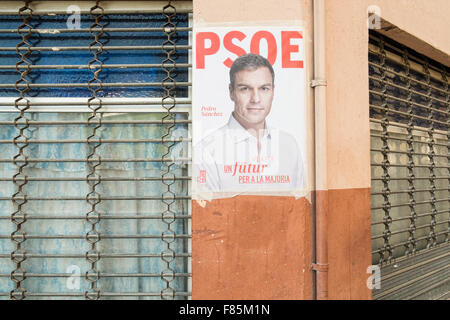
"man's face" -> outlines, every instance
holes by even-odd
[[[271,71],[266,67],[260,67],[256,69],[245,69],[240,71],[235,74],[234,88],[230,87],[230,98],[235,104],[234,110],[236,118],[243,120],[249,125],[262,124],[270,111],[274,94],[274,86]]]

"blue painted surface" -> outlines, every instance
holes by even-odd
[[[99,57],[104,64],[142,64],[161,63],[166,56],[164,50],[110,50],[102,53]],[[105,46],[150,46],[161,45],[167,40],[167,36],[160,32],[141,32],[137,33],[123,32],[111,32],[104,35],[101,41]],[[125,82],[141,83],[146,82],[160,82],[166,77],[166,73],[159,69],[104,69],[100,74],[100,78],[104,83]],[[86,51],[36,51],[31,54],[29,60],[35,65],[86,65],[92,60],[93,56],[87,49]],[[92,79],[92,72],[86,69],[65,69],[63,70],[32,70],[29,75],[29,79],[34,83],[85,83]],[[92,34],[84,33],[34,34],[29,41],[32,46],[41,47],[88,46],[93,40]],[[161,15],[135,15],[131,20],[129,16],[119,15],[107,15],[103,18],[105,27],[112,28],[139,27],[161,27],[164,21]],[[104,88],[101,97],[162,97],[163,90],[150,87],[124,88]],[[29,92],[29,96],[48,97],[91,97],[91,92],[86,88],[34,88]],[[66,28],[66,17],[58,16],[53,17],[47,16],[41,17],[37,16],[30,24],[35,28],[48,29]],[[15,47],[21,40],[21,36],[15,34],[0,34],[0,47]],[[15,65],[19,60],[18,54],[14,51],[2,51],[0,55],[0,65]],[[16,29],[21,21],[17,17],[7,16],[0,16],[0,29]],[[16,70],[0,70],[0,83],[15,83],[19,78]],[[173,39],[177,45],[188,45],[188,32],[178,32]],[[177,82],[188,81],[187,68],[179,68],[175,78]],[[176,63],[188,63],[187,50],[179,50],[175,58]],[[175,20],[177,27],[187,27],[187,15],[180,15]],[[16,89],[0,89],[0,96],[17,96]],[[89,28],[92,22],[90,17],[82,15],[81,28]],[[177,97],[187,97],[187,88],[177,88]]]
[[[97,209],[104,215],[161,215],[168,207],[160,201],[144,200],[103,200]],[[129,235],[134,234],[161,235],[168,227],[160,220],[102,220],[99,225],[101,235]],[[103,273],[161,273],[166,267],[161,258],[138,258],[108,259],[104,258],[98,264],[98,269]],[[84,220],[68,220],[29,220],[22,227],[29,235],[85,235],[91,226]],[[168,188],[160,181],[132,182],[104,182],[98,186],[98,193],[104,196],[161,196]],[[103,144],[97,151],[103,158],[160,158],[167,150],[165,146],[154,143]],[[22,207],[27,215],[63,216],[85,216],[91,207],[84,201],[31,201]],[[76,182],[28,182],[24,189],[27,195],[37,197],[84,197],[90,192],[86,182]],[[98,246],[101,253],[159,253],[167,250],[167,246],[159,239],[102,239]],[[159,277],[123,278],[102,278],[98,283],[102,292],[160,292],[166,285]],[[166,125],[103,125],[98,135],[103,139],[160,139],[166,132]],[[140,163],[102,163],[97,172],[103,177],[160,177],[165,169],[161,163],[155,162]],[[23,244],[27,253],[57,254],[84,254],[90,247],[85,239],[61,240],[29,239]],[[31,158],[69,159],[86,159],[88,152],[86,143],[70,144],[30,144],[26,149],[26,155]],[[28,273],[66,273],[72,265],[79,266],[82,275],[91,267],[83,256],[82,258],[29,258],[22,265]],[[24,171],[30,177],[86,177],[88,170],[85,163],[30,163]],[[86,139],[92,131],[86,126],[67,126],[48,126],[30,127],[25,134],[31,139]],[[83,293],[87,288],[87,282],[82,276],[80,289],[68,289],[67,278],[27,278],[22,285],[30,292],[74,292]],[[87,82],[93,75],[84,70],[60,70],[56,71],[33,71],[33,83],[61,82]],[[127,82],[147,82],[161,80],[161,73],[134,69],[106,70],[102,75],[106,82],[122,81]],[[107,52],[104,63],[159,63],[162,56],[152,51],[130,52]],[[40,53],[35,63],[42,64],[86,64],[92,56],[85,53],[59,53]],[[162,38],[146,32],[146,35],[120,34],[110,34],[108,45],[145,45],[160,44]],[[111,17],[109,27],[139,27],[160,26],[163,20],[155,19],[155,15],[136,15],[131,20],[129,16]],[[146,88],[117,88],[104,90],[104,96],[125,97],[141,97],[160,96],[160,91]],[[90,40],[88,34],[73,36],[63,35],[42,36],[38,46],[55,46],[54,37],[64,41],[63,45],[86,45]],[[87,90],[75,89],[60,89],[56,90],[33,90],[32,95],[43,97],[87,97],[91,95]],[[30,120],[86,120],[89,115],[82,113],[35,113],[26,115]],[[124,114],[109,115],[107,120],[160,120],[165,114],[154,113]],[[65,27],[65,20],[58,16],[41,18],[39,28]],[[10,159],[18,153],[18,148],[11,144],[0,144],[0,159]],[[0,125],[0,139],[12,140],[20,132],[13,126]],[[18,171],[13,163],[0,163],[0,177],[10,178]],[[0,182],[0,197],[11,197],[17,187],[11,182]],[[177,143],[172,150],[171,157],[187,157],[187,142]],[[10,239],[0,239],[0,254],[10,254],[16,247]],[[11,201],[0,200],[0,216],[9,216],[15,209]],[[16,266],[7,258],[0,258],[0,274],[9,274]],[[0,220],[0,235],[9,235],[16,228],[10,220]],[[170,189],[178,195],[187,195],[187,181],[176,181]],[[175,272],[187,272],[186,258],[177,258],[170,264]],[[6,72],[0,71],[0,83],[14,83],[17,79],[17,71]],[[188,201],[175,201],[170,210],[176,214],[186,214]],[[16,28],[19,20],[10,17],[0,17],[0,28]],[[0,46],[15,46],[19,39],[13,35],[0,35]],[[187,125],[179,124],[172,131],[172,138],[188,137]],[[170,225],[177,234],[188,233],[186,221],[178,220]],[[15,284],[7,277],[0,277],[0,292],[10,292]],[[15,64],[18,60],[17,55],[0,53],[0,64]],[[171,246],[177,253],[186,252],[187,240],[177,239]],[[177,162],[170,171],[177,176],[187,175],[186,165]],[[185,278],[175,278],[171,286],[178,291],[186,291]],[[0,121],[12,121],[18,113],[0,113]],[[187,34],[182,32],[177,43],[187,44]],[[14,91],[2,90],[0,96],[18,96]],[[187,62],[186,54],[179,52],[177,62]],[[176,79],[187,82],[187,73],[180,72]],[[186,26],[187,20],[185,16],[179,19],[178,26]],[[83,17],[82,27],[88,27],[87,17]],[[176,119],[187,119],[186,115],[179,114]],[[181,97],[186,91],[177,91]]]

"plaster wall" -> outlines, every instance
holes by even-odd
[[[378,6],[383,22],[381,32],[440,62],[449,65],[450,43],[449,39],[450,21],[446,16],[450,9],[450,2],[446,0],[325,0],[327,97],[326,116],[327,145],[322,147],[326,151],[327,177],[320,190],[320,198],[327,197],[329,209],[328,215],[329,295],[330,299],[371,299],[371,292],[366,286],[366,268],[371,265],[370,188],[371,183],[370,150],[367,8],[372,5]],[[193,206],[193,296],[207,298],[209,289],[224,293],[221,297],[233,297],[310,299],[312,295],[312,273],[308,265],[313,260],[313,247],[312,234],[277,239],[277,249],[294,247],[302,249],[297,258],[277,256],[276,265],[292,264],[285,270],[292,270],[291,278],[279,277],[259,287],[253,280],[264,279],[264,274],[276,270],[256,265],[245,273],[216,276],[215,283],[230,284],[229,288],[205,284],[209,279],[207,274],[199,274],[209,268],[223,268],[232,272],[238,263],[262,256],[271,235],[265,224],[279,226],[284,218],[303,223],[293,224],[301,232],[312,232],[312,217],[315,203],[311,206],[303,199],[268,197],[238,197],[220,200],[220,213],[233,219],[241,218],[247,223],[235,224],[231,233],[252,234],[252,251],[235,241],[232,246],[211,250],[211,240],[196,235],[217,209],[219,201],[208,202],[205,207]],[[194,0],[194,24],[205,26],[226,25],[287,25],[300,23],[305,29],[307,79],[312,81],[313,33],[313,0],[285,0],[280,2],[264,0],[232,0],[226,1]],[[306,107],[308,111],[308,168],[314,168],[315,157],[325,157],[320,151],[314,155],[314,125],[313,93],[310,88]],[[232,251],[241,258],[214,262],[213,255],[228,255]],[[246,283],[254,289],[252,294],[238,283]],[[309,172],[310,185],[314,186],[314,172]],[[243,228],[260,227],[260,234]],[[209,261],[207,266],[198,267],[199,258],[202,263]],[[264,217],[264,221],[256,223],[260,217]],[[287,210],[286,206],[295,210]]]

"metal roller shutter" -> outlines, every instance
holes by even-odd
[[[148,1],[140,7],[133,6],[133,1],[82,1],[73,7],[73,2],[17,1],[0,9],[0,299],[186,299],[190,297],[191,258],[190,207],[190,140],[191,111],[190,78],[190,50],[192,2],[188,1]]]
[[[371,30],[369,46],[369,63],[372,189],[371,199],[373,264],[381,267],[381,287],[373,291],[373,299],[449,299],[450,285],[450,246],[449,242],[450,180],[450,148],[449,144],[450,132],[450,111],[449,68],[422,55]]]

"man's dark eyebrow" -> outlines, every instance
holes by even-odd
[[[248,87],[251,85],[243,84],[236,84],[236,87]],[[271,83],[267,83],[262,85],[259,87],[269,86],[273,86],[273,84]]]

